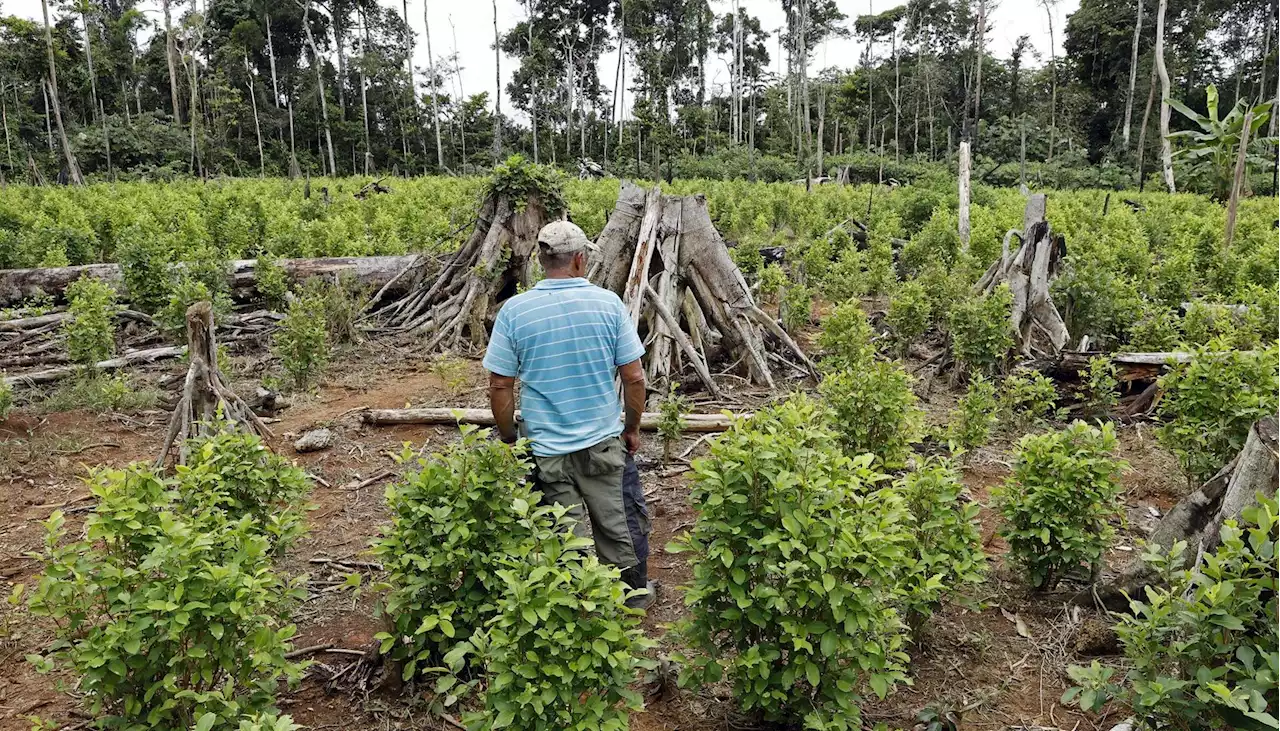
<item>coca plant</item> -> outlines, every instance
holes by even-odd
[[[709,457],[695,462],[692,503],[698,507],[698,520],[689,536],[668,549],[692,553],[693,579],[684,596],[690,615],[678,628],[692,655],[684,659],[679,683],[686,686],[717,682],[727,675],[742,710],[776,722],[803,723],[807,728],[860,729],[860,704],[868,691],[882,698],[898,683],[905,681],[904,626],[894,606],[896,582],[907,561],[904,506],[894,491],[875,489],[883,476],[869,469],[870,455],[851,459],[841,454],[822,407],[801,394],[738,422],[712,445]]]

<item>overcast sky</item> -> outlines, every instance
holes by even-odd
[[[417,35],[415,66],[425,69],[428,61],[424,37],[423,2],[429,2],[432,48],[437,58],[450,55],[457,49],[461,60],[461,90],[466,96],[488,90],[492,98],[495,85],[493,42],[493,0],[454,2],[447,0],[407,0],[410,21]],[[1028,35],[1037,51],[1047,59],[1049,19],[1039,0],[997,0],[998,6],[991,15],[990,52],[999,57],[1006,57],[1018,36]],[[825,43],[816,49],[810,68],[815,71],[828,67],[849,68],[855,66],[865,43],[855,39],[841,39]],[[780,0],[740,0],[747,13],[760,17],[762,28],[773,33],[783,25],[785,17]],[[899,0],[837,0],[839,7],[851,19],[872,12],[878,13],[904,3]],[[519,0],[497,0],[498,28],[502,33],[525,18],[525,7]],[[1065,18],[1079,6],[1079,0],[1058,0],[1054,13],[1053,27],[1057,50],[1061,54]],[[36,19],[41,17],[40,0],[0,0],[0,11]],[[729,76],[727,62],[712,58],[706,74],[710,88],[727,87]],[[612,87],[617,57],[615,52],[602,56],[600,75],[606,87]],[[772,70],[780,71],[776,34],[769,43]],[[507,83],[517,62],[505,56],[502,61],[503,85]],[[730,13],[730,0],[711,0],[713,10],[718,14]],[[380,0],[381,4],[401,11],[401,0]],[[145,1],[140,5],[145,9],[158,3]],[[158,20],[158,13],[148,13],[148,17]],[[505,113],[513,113],[508,104]]]

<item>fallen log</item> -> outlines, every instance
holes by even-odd
[[[39,293],[60,297],[71,283],[86,275],[100,279],[116,288],[127,301],[127,294],[124,290],[122,269],[119,264],[92,264],[66,267],[0,270],[0,307],[11,306]],[[420,258],[415,255],[400,256],[342,257],[307,259],[281,259],[276,262],[295,283],[315,277],[332,278],[349,272],[358,286],[371,288],[384,286],[396,275]],[[239,301],[249,301],[256,298],[256,259],[229,262],[227,278],[233,298]],[[400,291],[406,291],[414,283],[410,280],[399,282]]]
[[[41,328],[54,324],[59,324],[72,319],[72,313],[65,311],[60,311],[39,316],[18,318],[7,320],[0,320],[0,332],[19,332]],[[116,318],[121,320],[138,322],[147,325],[155,325],[154,319],[144,313],[131,310],[120,310],[115,313]]]
[[[490,409],[458,408],[431,408],[383,409],[369,409],[362,412],[362,420],[366,423],[375,426],[409,425],[413,424],[430,425],[446,425],[469,424],[483,426],[493,426],[495,422]],[[731,414],[684,414],[685,432],[718,432],[727,430],[736,419],[751,417],[749,413]],[[643,431],[656,431],[662,415],[656,412],[643,412],[640,427]],[[521,416],[517,410],[517,420]]]
[[[1227,519],[1238,519],[1245,508],[1255,503],[1257,494],[1275,495],[1280,484],[1278,425],[1275,416],[1254,422],[1244,445],[1236,457],[1199,488],[1185,497],[1162,518],[1147,541],[1149,547],[1167,550],[1180,540],[1187,543],[1187,554],[1196,566],[1202,557],[1219,547],[1221,526]],[[1115,578],[1098,588],[1096,592],[1086,591],[1075,597],[1075,603],[1087,605],[1097,601],[1116,612],[1129,607],[1128,598],[1142,599],[1145,587],[1159,580],[1157,574],[1139,558],[1122,568]]]
[[[166,359],[181,357],[187,349],[181,346],[167,346],[129,352],[118,357],[98,362],[91,367],[97,370],[116,370]],[[25,374],[6,376],[3,380],[6,385],[12,387],[28,386],[54,382],[84,370],[84,366],[63,366]]]

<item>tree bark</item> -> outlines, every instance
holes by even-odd
[[[262,135],[258,111],[256,103],[256,93],[253,82],[253,77],[248,57],[247,50],[244,55],[244,65],[246,73],[246,82],[251,103],[260,161],[260,177],[265,177],[265,155]]]
[[[98,362],[92,367],[96,370],[117,370],[160,360],[180,357],[186,350],[181,346],[167,346],[129,352],[118,357]],[[69,365],[21,375],[6,376],[1,379],[5,386],[13,388],[50,383],[57,381],[83,371],[84,367],[77,365]]]
[[[91,35],[88,13],[82,9],[81,15],[84,28],[85,38],[85,50],[88,74],[91,86],[91,99],[94,117],[98,115],[99,110],[98,95],[96,85],[96,76],[93,63]]]
[[[1047,13],[1050,40],[1051,92],[1051,100],[1050,111],[1051,115],[1050,136],[1048,151],[1048,160],[1052,161],[1056,140],[1056,102],[1057,80],[1056,51],[1053,28],[1053,7],[1057,0],[1042,0]]]
[[[1136,82],[1139,56],[1139,44],[1141,36],[1143,17],[1143,0],[1137,0],[1136,23],[1132,42],[1130,72],[1125,108],[1123,126],[1123,149],[1127,150],[1130,142],[1131,119]]]
[[[276,57],[274,51],[273,39],[271,27],[271,17],[269,13],[265,13],[265,23],[267,46],[271,76],[273,96],[272,98],[274,106],[278,109],[280,108],[279,95],[279,89],[276,66]]]
[[[1247,149],[1253,117],[1253,110],[1249,109],[1244,116],[1228,206],[1224,240],[1224,251],[1230,250],[1234,236],[1236,225],[1239,200],[1243,193],[1245,179],[1247,156]]]
[[[361,10],[361,18],[363,29],[364,42],[359,67],[359,75],[361,90],[362,117],[365,149],[364,158],[364,175],[371,175],[373,167],[373,157],[371,147],[368,101],[367,96],[367,82],[366,67],[370,45],[367,16]]]
[[[1167,0],[1159,0],[1157,19],[1155,54],[1155,63],[1161,86],[1160,124],[1162,171],[1165,184],[1170,193],[1176,192],[1173,168],[1169,126],[1171,111],[1168,101],[1170,96],[1170,81],[1164,57],[1164,35]]]
[[[493,0],[493,18],[495,63],[495,106],[494,129],[494,159],[496,165],[501,161],[503,148],[502,141],[502,96],[501,73],[501,49],[498,28],[498,17],[497,0]]]

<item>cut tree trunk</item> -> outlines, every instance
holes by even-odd
[[[1204,555],[1216,549],[1220,541],[1220,530],[1226,520],[1239,518],[1245,508],[1255,503],[1257,494],[1275,496],[1278,484],[1277,455],[1277,421],[1274,416],[1254,423],[1243,447],[1237,456],[1198,489],[1184,498],[1165,515],[1147,541],[1149,546],[1167,550],[1180,540],[1187,543],[1186,553],[1197,565]],[[1142,600],[1144,588],[1159,579],[1154,571],[1139,559],[1122,569],[1114,579],[1097,589],[1096,599],[1112,610],[1128,609],[1128,597]],[[1077,603],[1090,604],[1095,601],[1094,592],[1084,592],[1075,598]]]
[[[1050,296],[1050,282],[1056,274],[1065,252],[1065,242],[1063,236],[1053,234],[1046,218],[1046,197],[1043,193],[1029,196],[1024,213],[1024,227],[1021,236],[1022,244],[1011,257],[1007,253],[1011,236],[1006,235],[1001,259],[994,261],[975,286],[976,290],[990,294],[1001,283],[1007,282],[1013,296],[1011,316],[1017,347],[1024,356],[1055,357],[1069,342],[1069,333]]]
[[[123,293],[123,274],[119,264],[92,264],[69,267],[0,270],[0,306],[11,306],[41,293],[59,298],[71,283],[86,275],[100,279]],[[331,278],[350,272],[357,285],[364,287],[383,287],[413,264],[420,262],[420,257],[413,255],[406,256],[342,257],[310,259],[281,259],[276,262],[296,284],[313,277]],[[234,299],[242,301],[255,299],[256,260],[236,260],[229,263],[228,280]],[[389,294],[407,290],[413,284],[412,279],[402,278],[387,289]]]
[[[532,265],[536,260],[536,237],[543,226],[551,220],[544,203],[536,194],[523,201],[491,193],[482,204],[471,236],[448,260],[433,278],[419,277],[405,296],[371,313],[377,330],[385,332],[411,332],[426,339],[424,351],[455,347],[466,333],[474,347],[482,348],[487,340],[487,323],[497,311],[498,304],[518,289],[532,284]],[[379,291],[371,305],[381,303],[386,293]]]
[[[770,366],[770,350],[787,357],[799,373],[816,376],[816,367],[780,326],[757,306],[743,277],[711,221],[704,196],[664,196],[658,188],[648,190],[624,180],[614,211],[600,234],[588,275],[592,282],[619,295],[647,344],[645,369],[651,389],[656,393],[666,393],[666,384],[679,374],[681,362],[689,364],[711,394],[720,393],[711,375],[708,351],[727,361],[744,364],[747,378],[754,383],[774,387],[774,373]]]
[[[253,412],[247,403],[226,385],[218,366],[212,305],[203,300],[190,306],[186,313],[189,365],[180,399],[171,417],[165,441],[158,455],[156,467],[163,467],[167,456],[176,443],[178,450],[178,465],[187,461],[187,440],[191,437],[209,433],[229,425],[235,428],[243,428],[263,436],[272,436],[271,431]]]
[[[362,412],[362,418],[365,423],[376,426],[388,426],[414,424],[437,425],[472,424],[482,426],[493,426],[495,422],[490,409],[416,408],[403,409],[369,409]],[[749,418],[751,413],[733,415],[717,414],[683,414],[685,432],[719,432],[728,429],[737,418]],[[644,431],[657,431],[662,414],[655,412],[643,412],[640,427]]]

